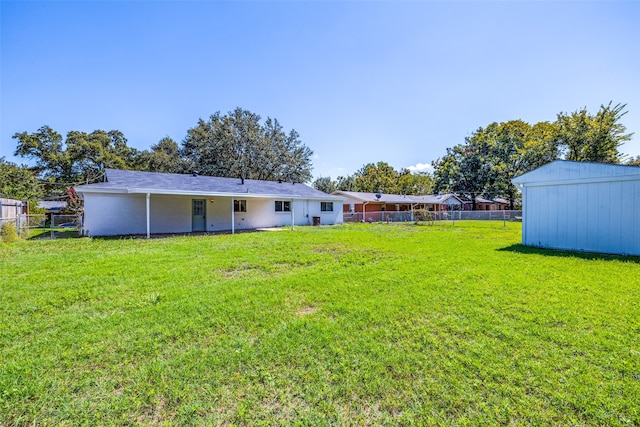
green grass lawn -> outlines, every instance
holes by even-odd
[[[495,222],[458,222],[431,226],[363,224],[229,235],[152,239],[87,239],[32,240],[0,245],[0,425],[572,425],[640,425],[640,258],[547,251],[520,247],[520,225]]]

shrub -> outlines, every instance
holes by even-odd
[[[0,240],[9,243],[19,240],[16,228],[14,223],[10,222],[4,222],[0,227]]]
[[[421,222],[425,222],[429,225],[433,225],[434,221],[433,213],[425,209],[419,209],[414,211],[414,217],[416,226],[417,225],[421,224]]]

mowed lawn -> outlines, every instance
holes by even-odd
[[[63,239],[0,244],[0,425],[594,425],[640,425],[640,258],[536,250],[520,246],[520,225],[497,222],[458,222],[416,226],[412,224],[361,224],[244,234],[156,239]]]

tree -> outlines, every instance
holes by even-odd
[[[152,172],[175,173],[182,173],[189,172],[192,168],[182,157],[180,153],[180,147],[174,140],[169,137],[165,137],[156,144],[151,146],[151,151],[144,150],[140,152],[135,162],[135,166],[136,170],[140,170]]]
[[[557,158],[557,149],[553,141],[553,126],[546,122],[542,122],[532,126],[522,120],[514,120],[502,123],[493,123],[482,130],[487,141],[490,146],[490,154],[488,158],[491,168],[491,186],[486,189],[487,194],[504,197],[508,200],[510,209],[515,209],[515,200],[520,191],[512,183],[513,178],[543,165]]]
[[[70,131],[67,135],[65,143],[67,156],[72,165],[72,176],[71,181],[83,181],[86,183],[102,180],[104,168],[128,169],[128,165],[126,160],[130,154],[124,136],[118,131],[113,131],[107,132],[103,130],[96,130],[88,134],[84,132],[74,131]]]
[[[336,190],[343,191],[349,191],[353,192],[357,191],[356,184],[354,176],[339,176],[336,180]]]
[[[24,132],[14,134],[13,138],[18,140],[16,155],[34,160],[36,164],[33,168],[38,177],[46,181],[45,190],[47,194],[64,194],[67,187],[83,183],[101,181],[105,168],[113,168],[128,169],[130,164],[134,163],[138,154],[137,150],[127,146],[127,140],[121,132],[116,130],[109,131],[97,130],[90,133],[75,131],[69,131],[63,143],[62,136],[45,125],[33,133]]]
[[[399,172],[398,179],[397,190],[400,194],[409,195],[426,195],[431,194],[432,186],[432,176],[427,172],[423,172],[411,173],[411,171],[405,168]]]
[[[640,155],[633,158],[629,159],[627,163],[627,165],[629,165],[640,166]]]
[[[0,158],[0,196],[23,201],[36,201],[41,199],[44,195],[44,189],[41,183],[35,173],[25,166],[18,166],[14,163],[8,162],[3,158]]]
[[[292,129],[287,135],[277,120],[268,117],[264,125],[260,125],[260,116],[249,111],[238,108],[224,116],[217,112],[209,117],[208,121],[200,119],[195,127],[189,130],[182,146],[182,153],[185,159],[192,164],[194,168],[204,175],[234,177],[243,179],[283,180],[297,182],[304,182],[311,179],[311,157],[313,152],[301,142],[298,133]]]
[[[464,144],[455,146],[447,149],[447,154],[433,162],[434,172],[434,186],[436,191],[455,192],[469,197],[472,202],[472,209],[476,210],[476,197],[486,193],[487,189],[491,188],[493,175],[489,158],[491,148],[483,128],[479,128],[471,137],[467,137]]]
[[[387,163],[381,161],[376,164],[372,163],[366,164],[354,174],[354,176],[356,191],[363,192],[380,192],[393,194],[398,192],[398,183],[399,175],[397,171]]]
[[[34,169],[41,178],[51,180],[65,180],[69,181],[73,179],[72,164],[65,150],[62,136],[48,126],[44,125],[34,133],[23,132],[14,134],[12,138],[18,140],[18,144],[15,152],[15,156],[25,157],[36,161]]]
[[[318,177],[312,184],[314,188],[325,193],[330,194],[337,190],[336,182],[332,181],[330,177]]]
[[[630,140],[633,134],[625,134],[627,128],[618,121],[628,112],[623,110],[627,104],[617,104],[613,107],[611,102],[606,106],[602,104],[595,116],[590,115],[585,108],[569,114],[561,113],[557,115],[555,140],[566,160],[613,163],[620,163],[621,155],[618,149],[623,143]]]

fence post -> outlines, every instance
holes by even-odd
[[[51,234],[50,236],[53,240],[54,236],[55,218],[55,217],[56,216],[52,214],[51,217],[51,224],[50,228],[51,230]],[[44,228],[43,231],[44,233]]]

